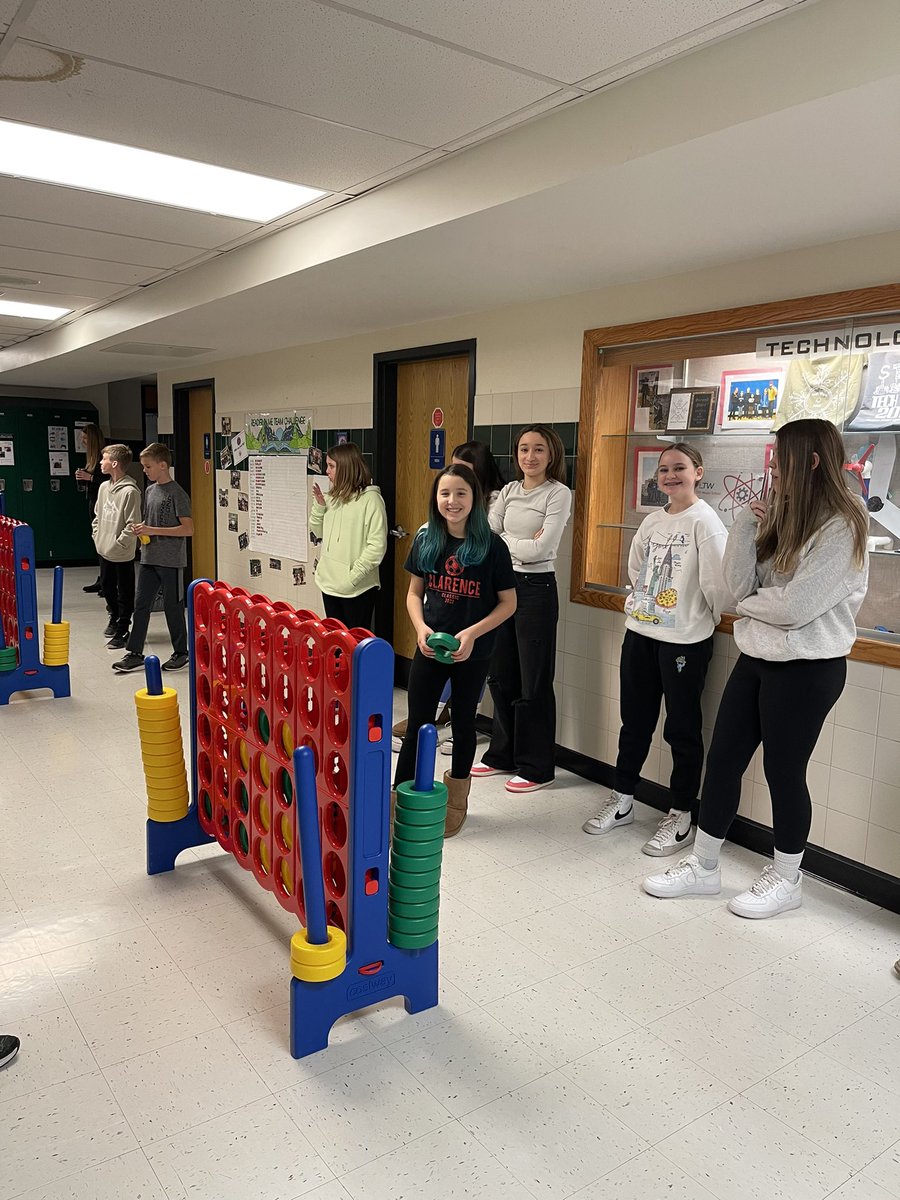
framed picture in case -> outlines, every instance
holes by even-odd
[[[631,428],[633,432],[660,432],[665,430],[670,392],[674,381],[674,365],[670,363],[644,367],[635,367],[633,372],[631,412]]]
[[[655,447],[637,447],[634,452],[633,508],[638,512],[651,512],[664,507],[668,500],[667,496],[657,486],[657,471],[660,454],[665,450],[665,445]]]
[[[679,387],[671,389],[666,428],[667,433],[708,433],[713,431],[717,415],[718,385],[699,387]]]
[[[720,384],[719,422],[722,432],[769,432],[774,421],[783,386],[784,373],[781,369],[769,369],[723,370]]]

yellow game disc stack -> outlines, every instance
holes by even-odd
[[[63,666],[68,664],[70,627],[68,622],[63,621],[58,623],[44,623],[44,646],[43,663],[47,666]]]
[[[149,819],[161,822],[172,822],[186,817],[189,805],[189,791],[184,759],[177,693],[174,689],[164,688],[160,695],[150,695],[144,687],[135,693],[143,765],[147,786]]]
[[[328,941],[321,945],[309,943],[306,930],[302,929],[293,935],[291,942],[291,970],[295,978],[309,982],[324,982],[337,977],[343,972],[346,966],[347,942],[346,935],[336,927],[328,926]]]

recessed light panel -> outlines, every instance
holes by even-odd
[[[326,194],[322,190],[154,152],[0,119],[0,174],[245,220],[259,225],[299,208]]]
[[[6,300],[0,297],[0,315],[10,316],[38,320],[55,320],[71,312],[69,308]]]

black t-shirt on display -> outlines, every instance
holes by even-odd
[[[515,578],[508,548],[497,534],[492,533],[490,548],[482,563],[463,567],[456,556],[462,540],[450,538],[437,570],[428,573],[419,566],[418,559],[422,535],[419,531],[404,565],[406,571],[423,579],[425,587],[424,606],[424,619],[432,630],[455,635],[480,621],[495,609],[499,600],[498,593],[515,589]],[[493,630],[475,639],[472,658],[490,657],[497,632]]]

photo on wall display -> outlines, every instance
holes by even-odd
[[[711,432],[714,428],[717,411],[718,386],[708,387],[678,387],[671,389],[666,428],[668,433],[694,434]]]
[[[228,489],[219,488],[218,491],[218,506],[226,508],[228,507]]]
[[[238,517],[237,513],[229,512],[228,517],[228,532],[238,532]]]
[[[638,512],[652,512],[664,507],[667,502],[667,497],[659,488],[657,482],[657,473],[661,447],[642,447],[635,450],[634,455],[633,507]]]
[[[251,577],[259,577],[262,573],[262,562],[258,559],[249,559],[249,573]]]
[[[239,534],[238,541],[239,550],[246,550],[249,546],[249,534],[245,532]]]
[[[767,370],[726,370],[722,372],[720,384],[719,421],[722,432],[769,432],[775,419],[784,379],[783,371],[771,369]]]
[[[230,487],[234,490],[239,490],[241,486],[241,471],[233,468],[230,473]]]
[[[670,397],[674,379],[674,364],[662,364],[648,367],[637,367],[633,369],[632,392],[632,418],[631,427],[634,432],[648,432],[665,431]]]

